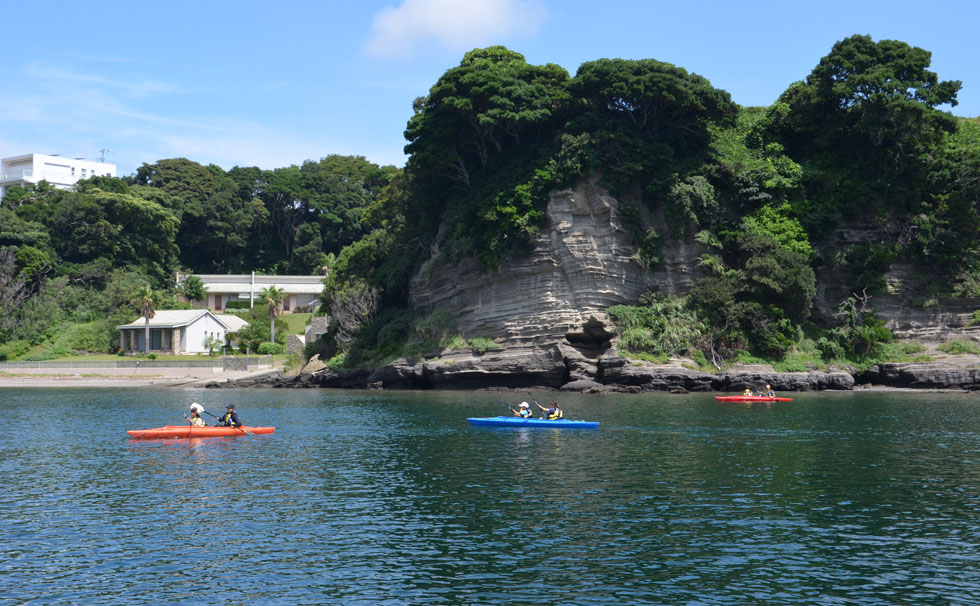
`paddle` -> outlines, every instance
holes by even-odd
[[[244,432],[245,434],[253,436],[255,435],[254,433],[247,430],[239,426],[234,429],[238,429]],[[205,410],[201,410],[215,419],[220,421],[221,419],[215,415]]]
[[[539,409],[540,409],[544,408],[540,406],[540,405],[530,392],[528,392],[529,398],[530,396],[532,400]],[[539,418],[543,419],[546,418],[542,415],[539,415]]]

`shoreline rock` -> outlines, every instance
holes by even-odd
[[[588,360],[561,346],[523,345],[494,351],[478,356],[465,352],[450,352],[438,358],[414,361],[402,359],[372,370],[333,371],[323,368],[290,377],[273,375],[206,385],[227,388],[263,387],[410,390],[501,390],[537,388],[586,393],[638,393],[741,392],[744,388],[759,389],[768,383],[777,392],[844,391],[870,387],[980,391],[980,361],[973,359],[907,363],[885,363],[856,374],[844,370],[793,372],[777,372],[765,366],[732,369],[724,372],[710,373],[685,367],[680,360],[661,365],[625,358],[612,351]]]

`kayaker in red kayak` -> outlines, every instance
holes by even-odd
[[[743,396],[753,396],[752,390],[750,388],[746,388],[743,393]]]
[[[188,419],[189,424],[193,426],[203,427],[207,425],[204,419],[200,416],[200,412],[204,410],[203,406],[195,402],[190,407],[190,416]]]
[[[226,406],[226,412],[223,416],[219,418],[219,426],[232,427],[238,427],[242,425],[236,412],[235,411],[235,406],[230,404]]]
[[[759,395],[763,395],[765,397],[771,398],[775,398],[776,394],[775,393],[769,384],[765,385],[766,391]]]
[[[537,403],[539,409],[545,413],[548,420],[558,420],[563,418],[563,414],[561,408],[556,401],[552,401],[549,406],[549,408],[546,408]]]

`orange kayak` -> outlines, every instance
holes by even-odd
[[[139,439],[184,438],[219,437],[226,436],[242,436],[250,434],[272,434],[276,427],[203,427],[184,425],[182,426],[167,426],[158,428],[141,430],[128,430],[127,432],[131,437]]]

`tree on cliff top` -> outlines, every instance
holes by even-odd
[[[506,147],[526,142],[539,134],[551,134],[546,127],[559,115],[567,100],[564,86],[568,79],[567,71],[554,64],[536,66],[527,64],[523,56],[502,46],[494,46],[467,52],[459,66],[447,71],[430,90],[428,96],[416,100],[414,116],[410,119],[405,134],[408,144],[404,150],[411,156],[407,164],[414,173],[421,174],[431,171],[458,184],[468,185],[473,171],[486,167],[491,158],[501,153]]]
[[[946,135],[956,130],[955,117],[938,109],[944,105],[955,106],[961,81],[941,81],[929,68],[932,53],[899,41],[883,40],[876,43],[868,36],[856,35],[836,43],[830,53],[820,61],[805,81],[793,84],[769,110],[759,125],[760,142],[777,141],[785,145],[786,152],[795,160],[808,163],[811,175],[809,186],[811,197],[823,198],[822,204],[833,207],[815,215],[831,219],[833,215],[851,209],[913,209],[923,197],[929,162]]]
[[[577,115],[564,127],[567,134],[585,136],[591,140],[594,156],[588,168],[601,170],[617,190],[636,177],[649,183],[652,179],[659,194],[666,194],[675,175],[687,173],[702,162],[710,141],[709,126],[714,125],[733,125],[737,109],[727,92],[713,87],[707,79],[671,64],[650,59],[641,60],[602,59],[582,64],[568,88],[576,102]]]

